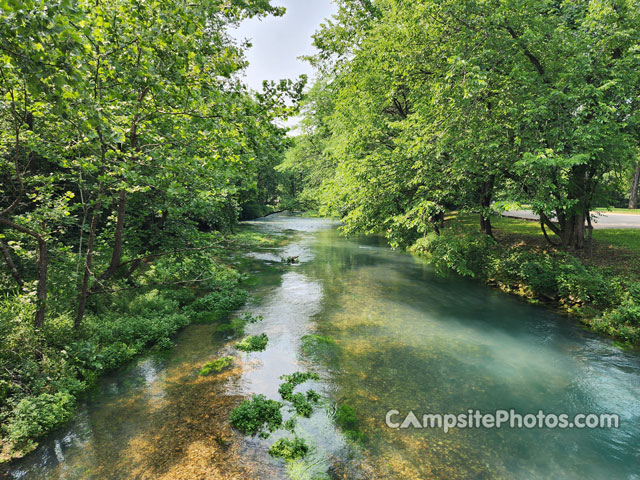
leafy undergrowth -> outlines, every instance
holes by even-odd
[[[34,313],[32,303],[23,297],[5,297],[0,300],[0,434],[2,442],[0,462],[24,455],[36,447],[38,439],[72,418],[78,397],[95,383],[100,375],[123,365],[149,349],[163,349],[172,347],[172,338],[180,329],[193,322],[210,321],[223,318],[246,302],[247,294],[240,286],[243,276],[219,261],[212,252],[205,250],[179,258],[159,258],[134,280],[143,288],[124,289],[116,295],[91,295],[83,324],[76,330],[73,325],[73,302],[69,301],[58,309],[52,301],[52,310],[42,329],[34,329],[32,319]],[[192,278],[202,279],[196,286],[175,286],[176,282]],[[222,363],[211,365],[212,371],[221,367]],[[160,284],[173,285],[163,289]]]
[[[494,239],[477,231],[463,220],[450,223],[440,236],[429,234],[417,241],[410,250],[424,256],[439,270],[452,270],[461,275],[482,279],[507,291],[529,298],[550,302],[578,318],[592,329],[634,345],[640,345],[640,283],[637,277],[619,273],[623,270],[591,263],[575,255],[549,247],[542,238],[520,232],[504,234],[498,229]],[[506,225],[514,224],[510,218]],[[531,228],[521,225],[517,228]]]

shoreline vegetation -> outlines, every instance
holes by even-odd
[[[243,305],[248,294],[241,286],[246,277],[230,265],[229,252],[273,244],[273,239],[243,230],[221,241],[218,235],[203,234],[200,242],[216,242],[209,248],[160,258],[152,262],[140,282],[152,286],[102,300],[93,314],[88,314],[81,332],[74,332],[72,319],[69,314],[50,319],[41,333],[33,329],[30,322],[20,316],[14,319],[14,325],[22,327],[9,332],[3,348],[20,355],[14,359],[25,366],[22,382],[28,389],[13,393],[12,410],[3,410],[3,447],[0,465],[31,452],[37,445],[37,440],[71,420],[78,399],[96,384],[101,375],[121,367],[142,354],[173,347],[171,338],[190,323],[219,322],[220,334],[230,338],[241,337],[246,324],[262,320],[249,316],[229,320],[229,313]],[[427,234],[406,250],[424,258],[440,272],[449,271],[482,281],[488,285],[532,302],[545,304],[582,322],[587,328],[616,339],[620,347],[637,347],[640,341],[640,330],[634,321],[640,312],[640,279],[631,277],[625,270],[631,259],[640,260],[640,251],[621,250],[605,242],[599,243],[595,253],[614,250],[606,265],[556,249],[550,249],[540,237],[528,230],[536,224],[523,220],[507,219],[495,220],[494,239],[478,231],[472,215],[455,212],[447,216],[440,234]],[[177,282],[204,270],[203,265],[212,275],[206,285],[172,288],[152,287],[159,280]],[[202,375],[218,372],[232,364],[232,357],[221,357],[203,366]],[[22,300],[5,299],[1,304],[5,320]],[[266,339],[259,337],[246,337],[245,342],[261,339],[255,350],[261,350]],[[19,350],[19,345],[32,345],[33,350]],[[42,357],[41,363],[28,359],[30,355]],[[22,315],[28,318],[30,311],[22,307]],[[4,395],[10,392],[4,380]],[[242,341],[237,348],[244,349]]]
[[[231,313],[247,301],[247,292],[242,285],[248,278],[234,267],[230,253],[254,248],[258,245],[272,244],[273,240],[244,230],[226,238],[216,234],[201,234],[197,243],[202,248],[159,257],[150,262],[136,279],[139,288],[122,290],[119,294],[97,297],[79,330],[75,330],[72,315],[68,312],[49,317],[42,329],[34,328],[27,300],[21,297],[5,297],[0,302],[0,320],[3,341],[0,347],[5,368],[11,373],[0,380],[2,435],[0,467],[35,450],[39,440],[72,419],[78,400],[95,385],[102,375],[122,367],[143,354],[173,348],[172,338],[188,325],[198,323],[219,323],[224,326]],[[231,357],[223,357],[204,366],[202,375],[218,372],[231,366]],[[246,315],[235,322],[240,331],[245,324],[260,320]],[[199,276],[203,281],[196,283],[183,281]]]
[[[297,207],[341,218],[343,233],[383,234],[391,247],[406,249],[426,257],[436,268],[479,279],[526,298],[555,305],[562,311],[580,319],[587,327],[630,345],[640,344],[639,230],[593,230],[593,214],[599,211],[637,212],[640,180],[638,47],[640,40],[640,11],[630,3],[575,5],[568,2],[552,5],[544,1],[490,3],[428,0],[411,4],[395,1],[355,2],[340,0],[337,14],[313,35],[316,54],[308,57],[318,76],[301,105],[301,128],[279,169],[294,176]],[[501,212],[526,207],[539,217],[538,223],[499,218]],[[447,212],[474,212],[453,217]]]
[[[2,49],[0,92],[0,464],[33,450],[38,439],[72,417],[77,399],[102,375],[150,349],[170,348],[173,335],[191,322],[213,322],[242,305],[248,295],[242,287],[244,276],[228,264],[227,250],[251,237],[233,233],[237,222],[282,208],[280,200],[289,176],[276,170],[291,142],[283,123],[297,112],[307,77],[264,82],[260,91],[249,88],[244,80],[248,43],[236,41],[230,33],[243,20],[285,15],[285,9],[268,1],[142,2],[115,0],[98,2],[3,2],[0,10]]]
[[[309,89],[306,77],[263,82],[260,92],[245,85],[248,42],[234,40],[231,31],[246,20],[285,15],[286,9],[266,0],[230,0],[139,2],[120,0],[82,2],[46,1],[3,1],[0,17],[1,44],[0,88],[0,466],[35,449],[37,440],[72,418],[77,401],[103,375],[149,350],[171,348],[173,335],[191,323],[221,322],[218,337],[234,337],[243,356],[268,348],[266,335],[244,337],[244,325],[259,318],[226,318],[247,300],[247,278],[234,264],[233,252],[276,241],[253,232],[233,230],[240,221],[283,210],[307,210],[341,219],[343,234],[383,234],[390,245],[425,257],[437,269],[471,277],[533,301],[548,303],[624,346],[640,346],[640,231],[592,229],[592,214],[600,204],[637,210],[640,181],[640,10],[635,2],[491,2],[368,0],[335,0],[336,13],[312,35],[316,53],[306,58],[316,73]],[[286,379],[282,400],[296,405],[303,417],[319,399],[314,392],[293,392],[294,381]],[[308,447],[295,436],[273,445],[272,456],[293,459],[305,454]],[[226,356],[202,365],[196,378],[212,380],[234,366]],[[498,217],[498,212],[527,204],[541,223]],[[341,410],[342,429],[358,439],[351,410]],[[332,349],[330,340],[308,337],[304,348]],[[234,418],[251,433],[253,408]],[[301,119],[295,131],[284,126],[291,118]],[[298,263],[298,257],[284,257],[282,265]],[[273,403],[265,408],[277,418]]]
[[[476,229],[473,215],[455,213],[447,217],[440,234],[430,233],[417,240],[407,250],[424,258],[439,271],[449,270],[463,276],[475,278],[489,285],[532,302],[545,304],[579,321],[589,329],[617,340],[616,344],[622,348],[640,347],[640,279],[637,267],[640,263],[640,248],[635,250],[618,246],[616,235],[633,235],[638,232],[626,230],[598,231],[595,236],[594,246],[592,252],[576,251],[572,252],[550,246],[539,231],[539,224],[527,220],[500,218],[494,221],[494,236],[490,237]]]

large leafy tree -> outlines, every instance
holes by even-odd
[[[259,95],[247,90],[237,76],[246,65],[242,46],[228,36],[227,29],[248,17],[283,14],[283,8],[272,6],[268,0],[138,1],[127,0],[0,1],[1,65],[0,74],[0,173],[2,177],[0,215],[0,244],[5,263],[17,289],[34,297],[37,307],[35,326],[43,326],[47,304],[47,288],[64,288],[47,281],[52,260],[56,269],[68,269],[69,291],[76,289],[75,302],[77,326],[81,323],[89,296],[96,289],[104,290],[106,283],[132,275],[146,252],[185,245],[197,228],[224,228],[236,220],[243,192],[254,191],[256,171],[271,172],[282,156],[286,142],[285,130],[272,123],[293,111],[285,99],[290,94],[295,98],[302,85],[291,82],[269,86]],[[269,193],[261,192],[260,201],[272,200]],[[75,252],[76,262],[68,263],[69,252]]]
[[[332,79],[335,107],[330,119],[331,135],[325,150],[338,160],[334,175],[327,181],[323,202],[342,214],[348,230],[385,230],[395,243],[409,242],[426,229],[443,207],[467,208],[480,213],[482,230],[491,235],[490,217],[495,200],[515,200],[532,205],[542,224],[566,247],[583,248],[594,200],[605,200],[612,172],[629,170],[637,149],[638,36],[640,21],[633,2],[538,1],[525,3],[508,0],[483,2],[429,1],[411,5],[398,1],[354,2],[341,1],[338,15],[315,36],[320,53],[312,60],[322,74]]]

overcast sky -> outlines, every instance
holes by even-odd
[[[254,46],[247,52],[247,58],[250,64],[247,70],[246,82],[253,90],[262,90],[262,80],[279,80],[285,78],[297,79],[301,74],[307,74],[311,78],[313,74],[312,68],[305,62],[298,59],[299,56],[314,53],[311,36],[324,20],[336,11],[335,5],[329,0],[274,0],[271,4],[286,7],[287,11],[283,17],[267,17],[261,21],[253,19],[244,22],[239,28],[231,33],[238,39],[249,38]]]

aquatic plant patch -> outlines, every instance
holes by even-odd
[[[313,334],[309,334],[302,337],[302,350],[305,355],[310,356],[326,356],[334,354],[337,350],[337,346],[335,340],[330,337]]]
[[[253,436],[258,435],[262,438],[268,438],[270,434],[282,426],[283,420],[281,410],[283,403],[274,400],[268,399],[263,395],[255,395],[249,400],[245,400],[231,412],[230,418],[230,422],[232,426],[244,434]]]
[[[217,326],[216,331],[216,336],[223,338],[230,338],[244,335],[246,325],[255,323],[264,319],[260,316],[254,316],[249,313],[245,313],[241,316],[232,318],[228,323],[223,323]]]
[[[233,364],[234,358],[230,356],[225,356],[214,360],[207,363],[203,366],[199,373],[201,376],[205,376],[209,375],[213,373],[219,373],[228,368]]]
[[[361,432],[355,410],[351,405],[344,403],[338,407],[334,416],[334,420],[336,424],[342,431],[345,436],[350,440],[356,443],[363,443],[366,441],[366,437],[363,432]]]
[[[286,381],[279,388],[279,392],[282,398],[282,402],[268,399],[263,395],[255,395],[249,400],[245,400],[231,412],[230,425],[246,435],[258,435],[262,438],[268,438],[273,431],[282,428],[294,434],[296,423],[296,416],[310,417],[313,412],[314,405],[320,401],[321,396],[311,388],[304,393],[293,391],[296,387],[310,380],[319,380],[318,373],[297,372],[280,377]],[[269,451],[270,455],[290,461],[301,458],[308,452],[309,448],[303,440],[296,436],[293,440],[286,438],[281,439],[274,443]],[[284,422],[281,409],[288,404],[295,416]]]
[[[277,440],[269,449],[269,454],[274,457],[281,458],[285,460],[293,460],[303,458],[309,451],[309,447],[303,439],[296,436],[292,439],[284,438]]]
[[[265,350],[268,342],[268,336],[263,333],[262,334],[253,336],[249,336],[244,339],[235,346],[236,349],[246,352],[259,352]]]

